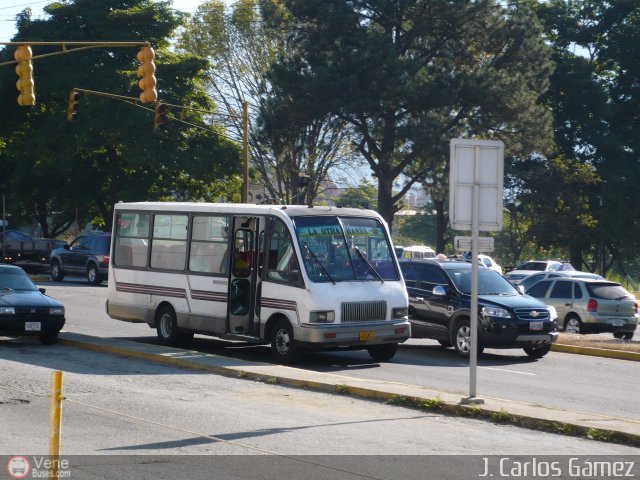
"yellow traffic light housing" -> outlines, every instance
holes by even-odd
[[[35,105],[35,97],[33,76],[32,53],[31,47],[28,45],[19,45],[15,51],[14,56],[18,63],[16,67],[16,72],[19,78],[16,83],[16,87],[20,93],[17,99],[17,103],[21,106],[31,106]]]
[[[137,59],[141,64],[138,68],[138,75],[141,77],[139,81],[139,86],[142,91],[139,98],[142,103],[149,103],[157,101],[158,95],[156,88],[157,81],[155,75],[154,50],[150,47],[142,47],[137,55]]]
[[[154,111],[154,119],[153,130],[154,132],[167,121],[167,108],[165,104],[158,103]]]
[[[72,90],[69,95],[68,101],[67,114],[67,122],[73,122],[77,115],[78,109],[78,102],[80,93],[74,90]]]

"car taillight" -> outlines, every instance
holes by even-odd
[[[588,312],[596,312],[598,307],[598,303],[595,299],[591,298],[588,302],[587,307]]]
[[[636,303],[635,302],[633,308],[634,310],[634,314],[637,314],[638,312],[638,304]]]
[[[105,263],[109,263],[110,261],[110,255],[104,255],[103,258],[103,262]]]

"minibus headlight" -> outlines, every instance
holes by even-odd
[[[333,323],[335,320],[335,311],[316,311],[310,313],[310,322],[315,323]]]
[[[395,319],[404,318],[408,316],[408,308],[406,307],[398,307],[392,309],[392,318]]]

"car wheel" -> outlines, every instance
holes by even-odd
[[[453,345],[456,352],[459,355],[463,357],[469,357],[471,348],[471,335],[470,320],[462,320],[456,324],[454,331]],[[479,356],[482,352],[483,348],[478,338],[478,344],[477,353]]]
[[[447,340],[437,340],[439,344],[443,347],[448,348],[452,346],[452,345],[451,341]]]
[[[64,277],[64,274],[63,274],[59,264],[58,260],[53,260],[51,263],[50,272],[51,270],[51,277],[53,281],[62,281]]]
[[[614,332],[613,334],[614,338],[626,340],[631,340],[634,334],[632,333],[634,332]]]
[[[89,284],[94,285],[99,285],[102,281],[101,275],[100,274],[96,265],[92,263],[88,266],[87,271],[87,279]]]
[[[294,363],[301,357],[301,349],[294,340],[293,329],[289,322],[286,320],[281,319],[276,322],[271,329],[270,334],[270,341],[272,354],[276,360],[281,363]]]
[[[392,344],[374,345],[366,349],[374,361],[379,362],[388,362],[393,358],[397,351],[398,347],[398,343],[390,343]]]
[[[44,345],[51,345],[56,343],[58,339],[58,336],[59,332],[49,332],[47,333],[41,333],[39,334],[39,338],[40,342]]]
[[[565,319],[564,330],[566,333],[579,334],[583,333],[583,329],[581,321],[577,316],[571,315]]]
[[[171,307],[165,306],[158,311],[157,324],[157,335],[164,344],[171,346],[177,346],[181,344],[183,337],[177,326],[177,321],[175,312]]]
[[[524,352],[531,358],[541,358],[545,356],[549,352],[551,348],[551,344],[541,346],[537,347],[532,346],[523,348]]]

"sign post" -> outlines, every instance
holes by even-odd
[[[479,231],[501,231],[503,218],[502,209],[503,176],[504,168],[504,144],[500,141],[457,139],[451,139],[450,146],[449,213],[452,230],[471,231],[471,259],[472,265],[470,327],[470,379],[469,396],[463,399],[463,403],[484,403],[476,395],[478,336],[478,275]]]

